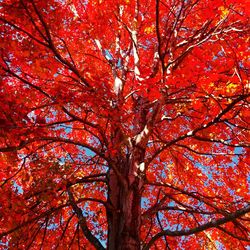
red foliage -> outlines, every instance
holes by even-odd
[[[0,247],[14,249],[101,249],[106,246],[110,249],[215,249],[221,246],[227,249],[245,249],[249,240],[249,151],[250,143],[249,108],[250,94],[249,71],[249,11],[247,1],[235,0],[175,0],[171,1],[147,0],[95,0],[91,1],[73,0],[58,1],[54,0],[1,0],[0,82]]]

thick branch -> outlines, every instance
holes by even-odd
[[[100,249],[103,250],[105,249],[96,237],[92,234],[87,225],[86,219],[83,215],[82,211],[77,205],[74,199],[73,195],[69,189],[68,188],[69,201],[78,218],[80,226],[85,236],[89,241],[96,249]]]
[[[208,229],[216,227],[216,228],[220,228],[219,226],[231,221],[232,221],[240,217],[245,215],[245,214],[250,212],[250,205],[248,205],[248,206],[235,212],[221,218],[204,224],[197,227],[185,230],[175,231],[168,230],[164,230],[154,236],[149,242],[143,249],[144,250],[149,250],[150,248],[154,243],[157,240],[163,236],[174,236],[172,237],[179,236],[186,236],[198,233]]]

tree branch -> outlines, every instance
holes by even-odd
[[[83,215],[82,211],[77,205],[73,196],[72,192],[68,189],[67,191],[69,196],[69,201],[72,207],[78,218],[79,222],[81,228],[83,233],[85,236],[93,246],[97,249],[105,250],[105,249],[96,237],[92,234],[87,225],[86,219]]]
[[[240,217],[245,215],[246,213],[250,212],[250,204],[244,208],[240,209],[233,213],[231,213],[224,217],[204,224],[197,227],[185,230],[175,231],[168,230],[164,230],[158,233],[154,236],[152,238],[149,242],[143,249],[144,250],[149,250],[150,248],[155,242],[157,240],[163,236],[173,236],[171,237],[180,236],[186,236],[194,234],[196,234],[205,230],[216,227],[220,229],[220,227],[219,226],[231,221],[232,221]]]

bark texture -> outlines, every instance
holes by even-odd
[[[124,184],[120,182],[113,170],[110,171],[109,176],[109,183],[108,200],[109,208],[107,212],[109,232],[108,239],[108,249],[113,250],[140,250],[140,240],[139,233],[140,235],[141,215],[141,195],[142,191],[143,177],[137,174],[137,162],[133,159],[124,165],[120,165],[119,168],[125,181]]]

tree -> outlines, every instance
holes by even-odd
[[[105,0],[93,1],[71,0],[6,0],[1,2],[1,85],[0,150],[1,154],[0,237],[1,249],[145,249],[239,249],[246,249],[249,242],[249,157],[250,153],[249,130],[250,107],[249,60],[249,14],[246,1],[234,0],[161,0]]]

